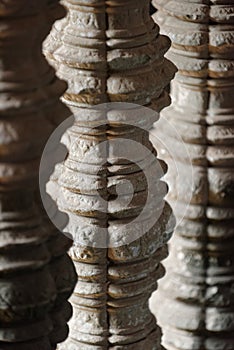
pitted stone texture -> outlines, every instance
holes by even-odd
[[[188,76],[207,78],[209,77],[214,78],[233,78],[233,73],[234,35],[234,21],[233,16],[234,10],[234,6],[226,1],[225,4],[217,4],[211,5],[202,3],[173,1],[163,2],[156,0],[153,2],[159,10],[154,16],[156,22],[160,24],[162,28],[162,32],[169,36],[172,41],[172,47],[168,54],[168,58],[172,60],[177,66],[180,71]],[[195,9],[202,9],[207,9],[207,20],[195,19],[197,13]],[[176,13],[181,13],[180,4],[183,4],[186,15],[184,19]],[[177,7],[175,14],[169,8]],[[192,19],[189,19],[190,15],[192,13]]]
[[[22,349],[27,350],[54,350],[58,342],[64,341],[67,336],[67,322],[71,315],[71,307],[67,301],[73,289],[76,279],[75,272],[70,259],[66,253],[70,246],[70,241],[59,233],[48,221],[38,201],[38,177],[40,157],[47,139],[57,124],[67,117],[68,112],[58,99],[66,88],[64,83],[55,78],[54,71],[47,63],[42,53],[42,42],[49,31],[53,20],[51,14],[57,12],[56,18],[60,18],[64,11],[58,1],[51,2],[45,1],[9,1],[0,3],[0,45],[1,49],[0,108],[1,119],[0,124],[0,174],[1,178],[0,193],[1,213],[0,232],[1,236],[0,249],[0,348],[4,350]]]
[[[175,66],[163,57],[170,45],[170,41],[167,37],[159,35],[159,28],[154,23],[149,14],[149,1],[102,1],[84,0],[77,2],[63,1],[69,13],[65,19],[56,23],[44,47],[45,53],[57,70],[59,76],[68,82],[68,88],[64,95],[63,99],[75,115],[75,123],[66,135],[65,142],[69,152],[67,159],[61,164],[57,166],[50,183],[54,197],[60,208],[68,214],[71,220],[69,228],[75,240],[71,253],[79,276],[79,280],[72,298],[74,313],[71,323],[71,330],[69,340],[60,346],[62,350],[92,349],[135,350],[140,349],[161,350],[161,334],[155,319],[149,310],[148,303],[151,293],[157,288],[157,280],[163,276],[165,270],[160,263],[167,255],[166,243],[171,235],[171,224],[172,211],[164,199],[168,187],[160,180],[166,171],[165,163],[156,159],[156,152],[149,140],[149,130],[158,118],[158,114],[151,110],[145,111],[140,105],[147,106],[159,111],[171,102],[166,89],[175,72]],[[129,140],[128,148],[122,143],[112,147],[102,146],[105,141]],[[91,106],[106,102],[116,103],[104,111]],[[148,193],[146,170],[149,174],[154,188]],[[127,109],[119,107],[118,102],[139,104]],[[140,217],[148,197],[150,202],[146,213]],[[89,246],[96,239],[103,247]],[[123,192],[117,197],[117,186],[122,186]],[[131,202],[126,201],[133,188],[133,196]],[[141,145],[139,152],[130,143]],[[141,149],[146,149],[153,158],[144,154]],[[153,225],[149,224],[157,214],[158,218]],[[154,172],[155,164],[158,164],[158,172]],[[133,225],[125,225],[130,221]],[[128,242],[131,237],[135,238]]]
[[[164,345],[169,350],[194,350],[233,349],[234,314],[233,309],[233,282],[234,278],[233,269],[233,230],[234,218],[233,193],[234,111],[233,91],[234,86],[233,69],[233,3],[229,1],[154,1],[159,10],[154,18],[162,25],[162,32],[168,34],[172,40],[172,47],[168,54],[174,63],[178,65],[179,71],[171,87],[173,104],[163,112],[163,117],[169,121],[176,129],[180,138],[173,134],[167,123],[161,125],[159,133],[164,136],[167,145],[175,149],[174,154],[181,176],[175,176],[175,168],[166,176],[170,187],[169,200],[172,205],[178,200],[175,213],[179,224],[171,244],[171,256],[165,265],[168,269],[168,275],[160,287],[160,296],[152,300],[152,307],[164,330]],[[162,148],[158,153],[172,166],[170,155]],[[190,159],[193,167],[193,184],[188,181]],[[182,149],[182,142],[184,142],[188,151],[187,156]],[[189,208],[185,208],[189,201]]]

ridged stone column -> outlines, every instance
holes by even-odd
[[[178,66],[179,71],[172,85],[172,105],[161,114],[174,126],[182,139],[171,133],[165,122],[160,131],[168,145],[173,145],[175,151],[173,155],[181,171],[181,176],[177,177],[174,172],[169,173],[168,180],[171,188],[170,200],[173,205],[177,200],[176,215],[178,224],[174,238],[171,244],[171,253],[167,264],[168,274],[160,286],[160,295],[153,300],[152,308],[163,328],[164,334],[164,346],[169,350],[234,350],[234,344],[234,138],[234,10],[233,1],[165,1],[155,0],[154,4],[158,9],[155,19],[161,26],[163,32],[170,36],[173,45],[167,56]],[[193,167],[193,182],[189,177],[190,159]],[[170,163],[170,155],[164,152],[164,159]],[[182,142],[184,142],[188,152],[188,157],[183,151]],[[186,210],[186,204],[191,202]]]
[[[52,18],[50,14],[64,15],[64,11],[57,1],[51,2],[39,0],[11,0],[0,2],[0,146],[0,206],[1,210],[0,229],[0,350],[55,350],[58,342],[64,341],[68,335],[67,322],[71,316],[71,307],[67,300],[72,292],[76,281],[76,275],[72,262],[66,253],[72,243],[51,225],[45,215],[38,198],[38,179],[40,158],[46,141],[53,130],[67,115],[67,108],[62,105],[59,98],[66,88],[65,84],[56,79],[54,71],[47,63],[42,53],[42,42],[50,30]]]
[[[57,22],[45,44],[45,53],[57,70],[59,76],[68,82],[69,87],[62,99],[75,115],[75,123],[67,134],[68,155],[64,163],[57,167],[52,179],[57,189],[54,193],[60,209],[68,214],[73,224],[69,229],[75,240],[71,253],[79,278],[72,300],[74,311],[69,339],[59,348],[65,350],[90,350],[111,349],[120,350],[161,349],[161,335],[155,319],[149,310],[148,301],[151,294],[157,287],[157,279],[163,276],[164,271],[160,262],[167,254],[166,243],[171,235],[171,209],[163,199],[167,191],[164,183],[160,181],[162,173],[151,173],[151,178],[154,184],[152,192],[147,194],[147,183],[145,179],[145,168],[150,170],[152,160],[142,158],[142,154],[127,145],[120,158],[118,146],[108,147],[103,150],[103,142],[110,140],[117,141],[122,138],[149,150],[151,155],[157,155],[149,139],[149,130],[157,117],[157,113],[151,111],[147,113],[140,105],[151,107],[158,111],[170,103],[170,99],[164,88],[174,76],[175,68],[164,56],[170,45],[168,38],[159,35],[159,28],[154,23],[149,14],[149,1],[127,1],[123,0],[109,1],[82,0],[78,1],[63,1],[69,12],[64,20]],[[124,207],[124,199],[128,193],[128,187],[118,197],[115,189],[119,185],[124,185],[125,181],[130,181],[134,189],[133,200]],[[126,224],[132,220],[137,219],[144,207],[146,196],[150,196],[150,208],[145,217],[131,226]],[[101,108],[92,108],[93,105],[115,101],[116,105],[106,105],[106,112]],[[118,102],[139,104],[127,110],[119,105]],[[162,212],[151,228],[149,224],[161,208]],[[135,156],[137,164],[129,160]],[[162,161],[161,168],[165,170],[165,165]],[[154,157],[154,163],[159,161]]]

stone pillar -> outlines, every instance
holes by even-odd
[[[49,11],[55,11],[58,15],[64,12],[56,0],[49,9],[48,1],[28,0],[8,0],[0,3],[0,165],[0,204],[1,210],[0,233],[0,349],[5,350],[55,350],[57,343],[66,340],[68,331],[66,323],[71,316],[71,307],[67,300],[72,292],[76,281],[76,275],[72,262],[66,253],[72,243],[66,237],[59,233],[48,221],[39,203],[38,196],[38,180],[40,157],[47,139],[55,127],[62,120],[67,117],[67,108],[60,102],[59,98],[66,88],[65,84],[56,79],[54,71],[47,63],[42,53],[42,42],[50,30],[52,18]]]
[[[160,132],[175,151],[173,155],[183,175],[178,178],[172,171],[168,177],[170,188],[170,202],[173,206],[177,200],[176,216],[178,224],[171,245],[171,253],[167,263],[168,275],[160,285],[160,294],[153,299],[152,308],[163,328],[164,334],[164,346],[169,350],[215,350],[234,349],[234,196],[234,84],[233,56],[234,52],[234,10],[233,1],[165,1],[155,0],[154,4],[158,9],[155,19],[161,26],[162,32],[168,34],[172,41],[172,47],[167,56],[178,66],[179,71],[172,85],[172,105],[162,113],[162,117],[170,122],[181,136],[181,141],[167,129],[167,123],[163,124]],[[188,181],[189,163],[191,158],[193,169],[193,181]],[[182,141],[187,146],[188,157],[182,150]],[[170,156],[164,152],[165,158],[170,163]],[[192,198],[186,210],[186,204]]]
[[[156,157],[145,159],[128,145],[134,142],[149,151],[151,156],[156,154],[149,140],[149,131],[158,114],[151,110],[146,113],[142,106],[148,106],[158,111],[171,102],[165,88],[174,75],[175,68],[164,56],[170,45],[168,38],[159,34],[159,28],[154,23],[149,14],[149,0],[117,1],[81,1],[63,1],[69,12],[65,20],[57,22],[45,44],[45,53],[57,70],[59,76],[68,82],[68,89],[62,99],[69,106],[75,117],[75,125],[66,133],[69,153],[65,161],[57,168],[52,180],[57,189],[54,193],[60,209],[68,214],[72,223],[70,230],[76,240],[71,252],[79,277],[79,281],[72,297],[74,315],[71,324],[70,338],[60,348],[65,350],[124,349],[161,349],[161,335],[155,319],[149,310],[148,301],[151,294],[157,287],[157,280],[165,273],[160,262],[167,254],[166,242],[171,235],[172,229],[170,225],[171,209],[163,199],[167,191],[164,183],[160,181],[163,172],[151,173],[150,179],[154,184],[152,193],[148,193],[145,178],[147,170],[159,163]],[[124,201],[128,194],[129,188],[123,185],[129,180],[134,190],[132,201],[124,206]],[[150,208],[144,218],[136,221],[144,208],[146,197],[150,197]],[[125,148],[119,142],[120,138],[129,142]],[[117,186],[123,186],[122,194],[117,196]],[[103,107],[91,107],[101,103],[108,103]],[[132,157],[138,158],[136,163],[130,161]],[[161,166],[165,171],[165,165],[162,161]],[[150,226],[153,217],[156,221]],[[161,215],[155,219],[159,210]],[[127,102],[135,105],[126,106]],[[106,140],[107,146],[102,148]]]

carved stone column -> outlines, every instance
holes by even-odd
[[[169,350],[215,350],[234,349],[234,189],[234,72],[233,68],[234,42],[234,10],[233,1],[163,1],[157,0],[153,3],[159,10],[154,19],[161,25],[162,31],[170,36],[173,45],[167,56],[178,66],[179,71],[172,85],[172,104],[162,115],[174,126],[181,137],[181,142],[170,132],[165,123],[161,129],[165,140],[176,149],[174,156],[183,173],[179,179],[173,172],[167,177],[171,188],[170,199],[172,205],[178,200],[176,216],[178,224],[174,238],[171,244],[171,253],[167,264],[168,274],[160,286],[160,295],[152,303],[152,308],[164,330],[164,346]],[[193,166],[193,181],[188,181],[189,164],[190,158]],[[182,151],[182,141],[187,145],[189,158]],[[170,163],[169,154],[165,154],[165,159]],[[187,211],[186,204],[192,196]]]
[[[67,87],[55,77],[54,70],[48,65],[42,53],[42,42],[50,30],[51,24],[50,10],[59,13],[65,13],[56,0],[48,7],[48,1],[28,0],[8,0],[0,3],[0,156],[0,204],[1,210],[0,235],[0,350],[55,350],[57,343],[65,340],[68,332],[66,324],[71,315],[71,306],[66,302],[74,287],[76,280],[76,275],[71,261],[66,252],[70,246],[70,241],[56,230],[48,221],[38,201],[38,178],[40,157],[46,141],[57,124],[67,117],[67,110],[58,99]]]
[[[150,179],[154,184],[152,193],[148,193],[145,177],[147,170],[159,163],[155,157],[146,159],[132,147],[133,141],[150,152],[150,156],[156,154],[149,140],[149,131],[158,114],[150,110],[146,113],[140,105],[151,107],[158,111],[170,103],[169,98],[164,89],[174,75],[175,67],[163,57],[170,44],[168,38],[159,35],[159,31],[149,14],[149,1],[108,1],[82,0],[80,1],[63,1],[69,11],[66,19],[57,22],[45,44],[45,53],[57,70],[58,75],[68,82],[69,87],[62,99],[68,105],[75,116],[75,125],[67,132],[67,141],[69,153],[64,163],[57,168],[52,181],[58,188],[54,193],[60,209],[68,214],[74,224],[69,228],[76,241],[71,251],[79,277],[79,281],[72,297],[74,315],[71,324],[70,338],[60,349],[123,349],[161,349],[161,336],[154,317],[149,311],[148,302],[151,292],[157,288],[157,280],[164,272],[160,262],[167,254],[166,243],[170,236],[172,229],[170,225],[171,213],[170,207],[163,200],[167,190],[164,183],[159,180],[163,173],[151,173]],[[132,201],[124,205],[129,190],[127,186],[118,197],[116,187],[124,185],[126,181],[131,181],[134,191]],[[144,218],[134,223],[144,208],[147,197],[151,197],[148,211]],[[92,106],[107,102],[118,103],[103,107],[92,108]],[[139,107],[122,105],[118,102],[139,104]],[[119,142],[120,138],[129,142],[125,148]],[[137,158],[137,164],[131,161],[132,157]],[[159,217],[155,219],[159,210],[162,210]],[[107,147],[103,149],[103,144],[107,140]],[[165,171],[165,164],[161,162],[161,166]],[[118,152],[123,148],[121,158]],[[151,227],[152,217],[155,221]]]

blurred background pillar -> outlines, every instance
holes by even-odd
[[[59,98],[66,88],[66,84],[56,79],[54,71],[47,63],[42,53],[42,42],[50,31],[52,18],[51,13],[57,13],[57,18],[66,13],[56,0],[49,7],[49,1],[27,0],[8,0],[0,3],[0,159],[0,206],[1,210],[0,231],[0,349],[5,350],[55,350],[58,342],[65,340],[68,333],[67,322],[71,315],[71,306],[67,301],[75,285],[76,275],[72,262],[66,253],[72,242],[57,231],[49,222],[39,201],[39,166],[41,154],[48,138],[58,124],[67,117],[68,109],[60,102]]]
[[[161,126],[156,126],[155,133],[166,141],[164,146],[159,147],[162,158],[168,162],[170,171],[167,177],[170,189],[169,200],[175,212],[177,220],[176,232],[170,247],[170,256],[166,264],[169,273],[159,286],[160,293],[151,299],[151,308],[157,316],[164,332],[164,346],[169,350],[232,350],[234,346],[234,198],[234,69],[233,61],[234,53],[234,10],[233,1],[166,1],[156,0],[152,3],[159,10],[154,16],[156,22],[161,26],[162,32],[171,38],[172,46],[167,56],[176,64],[179,70],[171,86],[172,105],[162,113]],[[177,169],[170,165],[176,160]],[[193,174],[189,174],[191,161]]]

